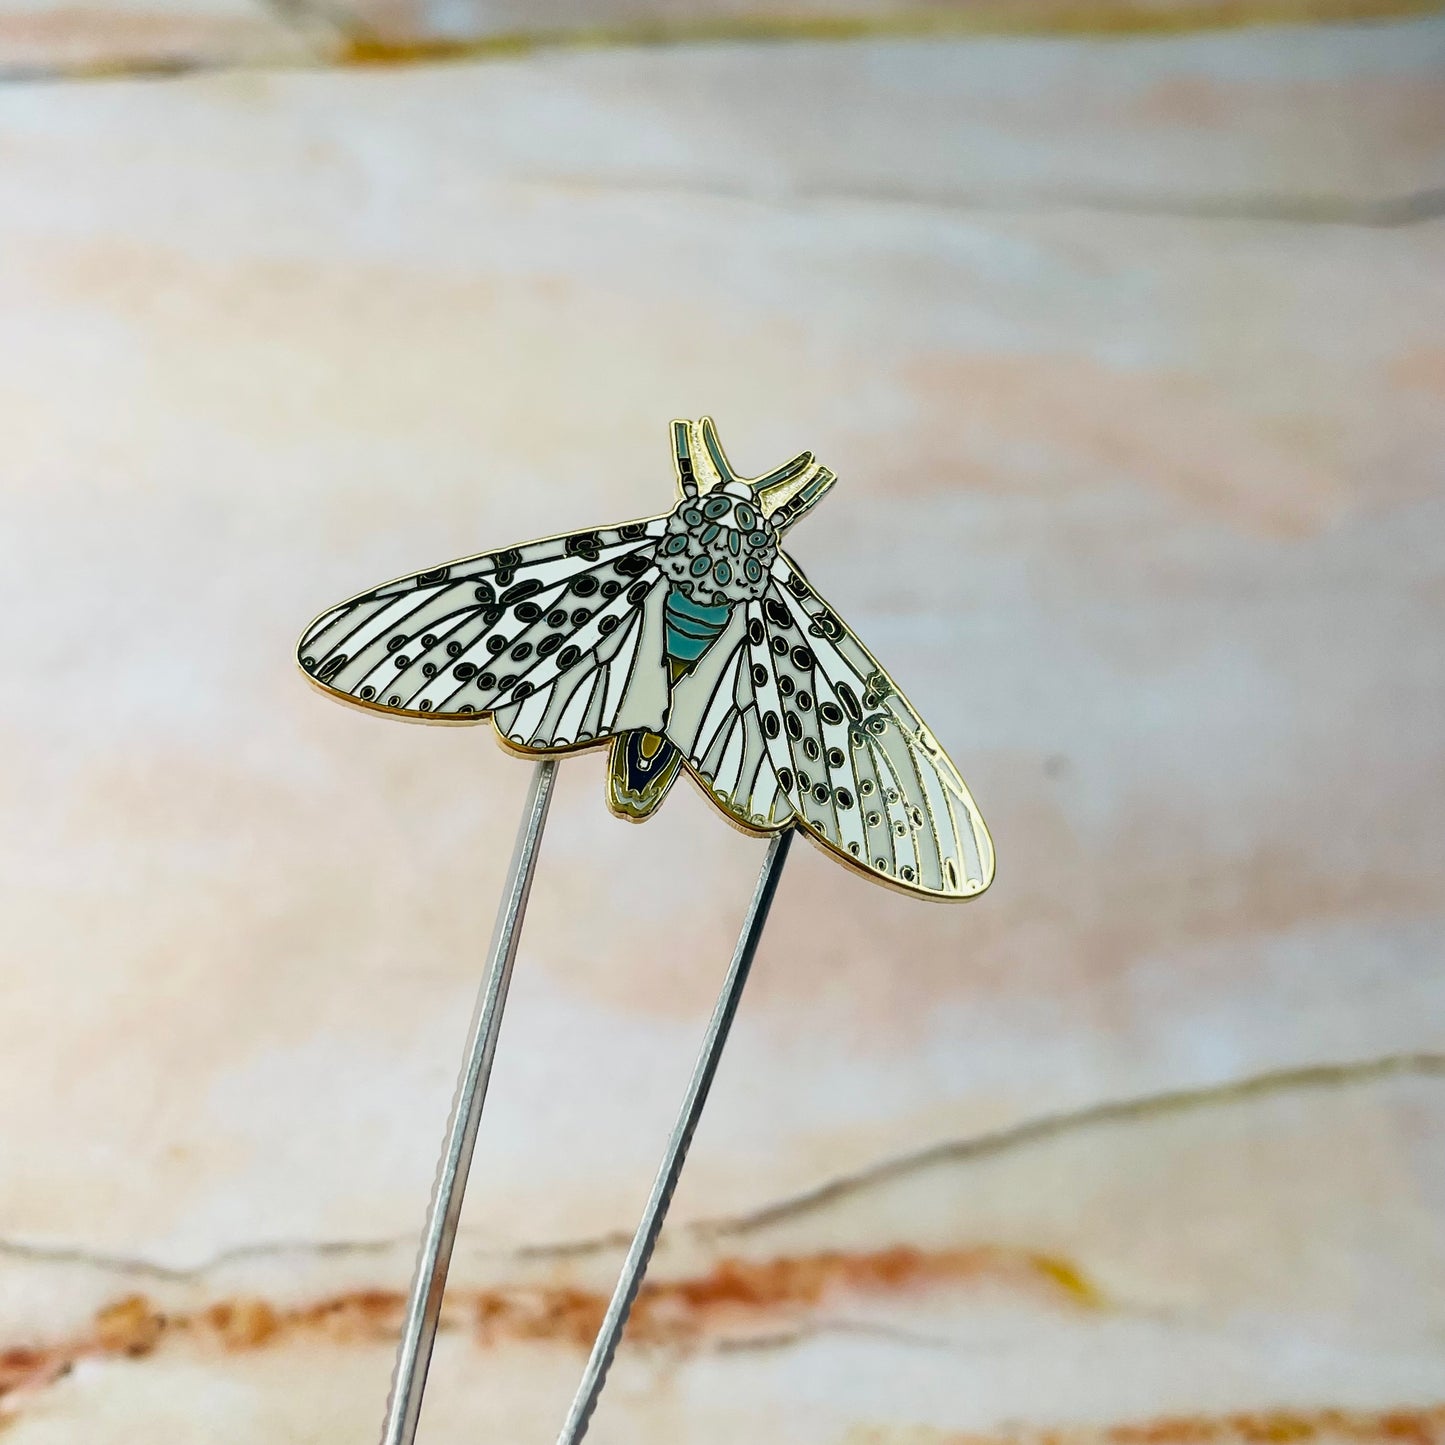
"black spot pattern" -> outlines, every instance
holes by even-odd
[[[510,549],[406,578],[332,611],[308,634],[300,661],[324,686],[390,707],[476,717],[533,698],[521,721],[506,723],[516,741],[551,741],[540,727],[606,728],[597,711],[605,694],[590,681],[629,632],[632,610],[647,604],[659,582],[661,525],[639,522]],[[770,591],[747,605],[741,671],[732,685],[764,738],[774,776],[800,819],[839,850],[904,884],[959,891],[958,842],[944,848],[949,817],[937,820],[916,784],[936,768],[945,793],[955,795],[946,759],[889,680],[850,636],[845,625],[779,555],[764,583]],[[748,805],[753,809],[777,806],[759,794]]]
[[[941,839],[935,841],[925,811],[909,798],[897,799],[902,782],[888,789],[890,811],[859,804],[884,792],[876,777],[894,780],[901,769],[912,787],[912,774],[898,749],[897,733],[911,731],[893,712],[881,710],[894,690],[876,666],[855,681],[836,676],[842,668],[861,661],[849,647],[844,626],[804,585],[783,579],[791,596],[806,603],[807,617],[794,614],[779,592],[760,601],[748,622],[749,670],[759,694],[762,724],[779,782],[803,820],[851,856],[904,883],[917,884],[925,874],[924,849],[935,843],[938,884],[955,889],[956,864],[951,873],[943,866]],[[905,743],[921,758],[938,752],[925,733]],[[852,816],[851,831],[867,833],[867,847],[860,837],[845,838],[845,816]],[[800,628],[817,641],[817,649],[797,639]],[[779,739],[788,750],[789,766],[780,766]],[[765,699],[774,696],[784,704],[780,709],[768,708]],[[836,657],[826,650],[843,639]]]
[[[647,523],[640,523],[507,549],[390,583],[333,611],[307,635],[303,660],[318,679],[363,701],[384,700],[384,706],[420,712],[485,712],[503,701],[498,689],[509,679],[477,670],[482,657],[507,655],[517,665],[509,678],[513,687],[529,682],[535,692],[556,677],[564,657],[574,666],[584,661],[587,648],[571,641],[572,633],[595,619],[589,610],[568,608],[562,595],[618,597],[631,580],[630,604],[642,604],[656,579],[647,575],[654,565]],[[575,566],[593,565],[569,578],[546,580],[545,564],[564,557],[579,559]],[[385,614],[388,625],[380,635],[363,633],[369,619]],[[372,674],[383,657],[395,682],[378,684]],[[633,550],[601,561],[600,550],[630,543]],[[353,658],[342,642],[358,633],[364,636]],[[596,643],[599,630],[613,632],[620,624],[620,617],[591,632],[590,645]],[[534,680],[530,674],[541,665],[548,671]]]

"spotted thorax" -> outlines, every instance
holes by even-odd
[[[667,520],[667,530],[656,552],[664,572],[696,602],[713,605],[734,604],[762,596],[777,553],[777,535],[749,488],[743,483],[729,482],[711,489],[704,497],[684,496]]]

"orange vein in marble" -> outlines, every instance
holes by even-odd
[[[938,38],[1001,35],[1074,35],[1078,36],[1170,34],[1260,26],[1335,23],[1406,18],[1440,12],[1443,0],[1164,0],[1039,0],[1030,4],[984,4],[946,8],[901,9],[879,14],[814,15],[779,13],[643,22],[590,29],[501,32],[459,37],[389,34],[359,28],[346,38],[333,58],[338,64],[363,66],[402,65],[523,56],[545,49],[601,49],[695,44],[714,42],[840,41],[876,38]]]
[[[944,8],[902,8],[881,13],[790,14],[786,12],[649,21],[545,31],[517,30],[454,36],[385,31],[345,17],[340,40],[313,39],[301,54],[227,53],[224,46],[200,50],[162,46],[145,53],[117,53],[84,60],[0,63],[0,80],[45,81],[159,78],[233,67],[272,69],[399,66],[514,58],[554,49],[600,50],[716,43],[831,42],[876,39],[939,39],[996,36],[1116,36],[1174,34],[1279,25],[1339,24],[1407,19],[1445,11],[1445,0],[1037,0],[1024,4],[995,2]],[[8,35],[8,24],[0,17],[0,40]]]
[[[930,1251],[903,1246],[868,1252],[832,1251],[754,1261],[723,1259],[699,1276],[647,1282],[640,1292],[627,1335],[632,1343],[688,1345],[729,1329],[804,1323],[810,1312],[834,1298],[895,1295],[945,1287],[990,1284],[1037,1295],[1074,1307],[1095,1307],[1101,1302],[1093,1286],[1071,1261],[1039,1252],[986,1247]],[[188,1337],[233,1350],[259,1349],[304,1334],[321,1334],[341,1343],[389,1339],[398,1327],[404,1298],[398,1290],[371,1289],[335,1295],[301,1306],[281,1306],[259,1298],[231,1297],[190,1312],[168,1312],[144,1295],[133,1294],[101,1310],[88,1334],[49,1346],[22,1346],[0,1351],[0,1394],[42,1387],[65,1373],[78,1359],[94,1357],[144,1357],[168,1340]],[[452,1291],[442,1326],[471,1325],[480,1344],[535,1340],[588,1349],[601,1322],[608,1296],[602,1292],[557,1283]]]
[[[1307,1442],[1338,1442],[1342,1445],[1439,1445],[1445,1438],[1445,1404],[1372,1410],[1271,1410],[1215,1415],[1164,1416],[1145,1421],[1086,1427],[1036,1430],[1024,1428],[1006,1434],[884,1427],[868,1428],[849,1437],[849,1445],[1303,1445]]]

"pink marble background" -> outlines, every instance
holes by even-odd
[[[476,730],[408,729],[327,705],[292,672],[294,636],[319,607],[377,579],[472,550],[655,511],[668,497],[667,419],[711,410],[745,470],[812,446],[842,481],[793,542],[811,577],[896,673],[971,781],[999,846],[995,889],[967,908],[931,908],[865,885],[810,849],[797,849],[666,1239],[591,1438],[605,1442],[907,1445],[1445,1440],[1445,969],[1442,964],[1445,748],[1445,26],[1437,15],[1205,30],[1202,17],[1030,11],[1006,38],[991,11],[852,9],[854,39],[786,38],[792,18],[680,4],[644,14],[677,43],[633,45],[639,12],[601,7],[586,49],[553,43],[577,13],[540,10],[525,54],[506,8],[317,11],[178,4],[0,12],[0,546],[6,667],[0,843],[0,1431],[19,1445],[339,1445],[377,1432],[397,1316],[527,771]],[[607,817],[597,757],[565,764],[478,1155],[422,1439],[540,1441],[555,1435],[689,1068],[762,852],[685,789],[643,830]],[[702,28],[745,23],[746,37],[686,44]]]

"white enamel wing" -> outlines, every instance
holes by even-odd
[[[466,559],[382,585],[318,616],[303,636],[297,655],[305,672],[332,693],[381,711],[424,721],[473,722],[491,717],[510,743],[539,753],[592,744],[633,727],[661,727],[668,702],[666,671],[662,664],[661,574],[652,557],[665,517],[558,537]]]
[[[765,832],[794,822],[844,860],[902,888],[940,898],[972,898],[992,882],[994,863],[990,834],[957,770],[901,692],[784,554],[778,554],[766,594],[736,611],[727,631],[695,671],[676,684],[665,730],[716,802],[740,822]]]
[[[713,492],[749,497],[706,422],[684,435],[674,423],[681,500],[675,513],[486,553],[386,583],[325,612],[304,631],[297,658],[310,679],[333,696],[385,713],[431,722],[493,721],[506,746],[531,754],[567,751],[630,735],[664,737],[706,792],[740,827],[765,834],[796,824],[841,860],[912,894],[945,900],[975,897],[993,880],[993,851],[988,832],[958,772],[896,685],[775,543],[834,480],[806,455],[751,483],[759,552],[720,546],[716,524],[697,533],[738,577],[728,591],[752,593],[738,601],[698,589],[693,604],[711,597],[718,630],[686,664],[677,661],[677,627],[704,626],[674,612],[681,565],[665,547],[690,499],[704,507]],[[746,581],[739,565],[752,555],[766,560],[761,572],[750,563]],[[771,487],[787,494],[771,509],[762,502]]]

